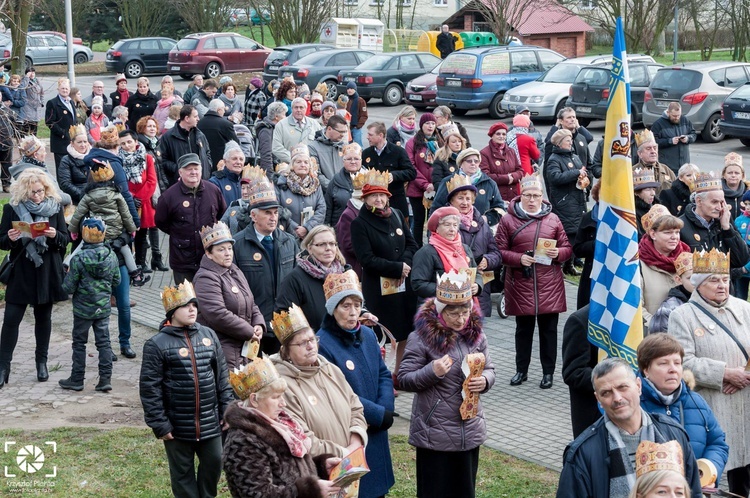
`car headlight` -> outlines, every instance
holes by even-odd
[[[510,99],[509,94],[506,92],[503,96],[502,101],[509,101]]]
[[[426,88],[426,90],[431,91],[436,91],[437,89],[437,85],[435,84]]]
[[[544,97],[542,96],[533,96],[528,99],[529,104],[530,103],[538,103],[542,102]]]

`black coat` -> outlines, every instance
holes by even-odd
[[[725,253],[730,251],[730,268],[738,268],[744,266],[750,259],[748,247],[733,224],[726,230],[722,230],[718,220],[714,220],[708,229],[703,226],[695,213],[695,204],[689,204],[680,218],[684,224],[680,232],[680,239],[690,247],[692,253],[699,249],[709,251],[714,248]]]
[[[178,122],[162,136],[159,142],[159,148],[157,152],[160,156],[160,162],[162,173],[168,183],[168,187],[174,185],[179,178],[177,163],[180,157],[189,153],[197,153],[201,160],[202,170],[202,179],[209,180],[212,170],[212,162],[210,150],[207,139],[199,129],[195,128],[188,131],[184,130]]]
[[[655,205],[661,204],[657,198],[654,199],[653,204],[650,205],[637,195],[634,195],[636,217],[638,236],[639,241],[645,234],[645,231],[642,224],[642,217],[649,212],[652,207]]]
[[[110,94],[110,98],[112,101],[112,107],[113,109],[118,106],[122,105],[121,102],[120,94],[116,91],[115,91]],[[133,92],[128,91],[128,102],[133,95]]]
[[[218,115],[215,111],[208,111],[199,121],[197,127],[205,136],[208,142],[210,152],[212,161],[212,169],[215,170],[219,161],[223,159],[226,142],[233,140],[239,144],[239,140],[235,132],[234,127],[230,121],[223,117]]]
[[[456,41],[454,35],[449,32],[445,33],[441,32],[437,37],[436,42],[436,47],[440,54],[443,59],[447,57],[451,53],[455,50],[455,45]]]
[[[598,348],[588,341],[588,327],[589,305],[587,304],[580,309],[572,313],[568,318],[564,326],[562,344],[562,371],[563,379],[569,388],[571,420],[574,438],[576,438],[601,417],[598,407],[591,378],[591,372],[598,362]]]
[[[362,268],[362,290],[368,309],[392,331],[397,340],[405,340],[412,329],[413,318],[416,311],[416,298],[411,288],[410,280],[406,278],[406,292],[382,296],[381,291],[380,277],[397,278],[402,276],[403,262],[411,266],[418,247],[401,213],[394,209],[389,219],[378,217],[367,209],[367,205],[363,205],[357,217],[351,222],[351,238],[356,257]]]
[[[573,246],[573,250],[576,258],[584,258],[584,265],[581,274],[577,294],[577,309],[580,309],[589,304],[591,291],[591,273],[593,266],[597,225],[595,217],[598,210],[598,203],[592,209],[583,215],[577,231]]]
[[[586,196],[584,191],[576,187],[577,182],[580,171],[585,164],[581,158],[571,150],[564,150],[556,146],[552,150],[552,155],[548,157],[544,170],[545,174],[545,181],[548,185],[550,202],[552,206],[552,212],[558,215],[563,225],[566,234],[574,234],[577,230],[583,215],[587,210]],[[588,169],[589,180],[593,182],[593,176],[590,169]]]
[[[668,208],[671,214],[675,216],[681,216],[684,212],[685,208],[690,202],[690,197],[691,193],[689,188],[685,183],[678,179],[675,179],[672,183],[671,188],[662,190],[659,196],[659,200],[661,204]]]
[[[733,225],[738,216],[742,214],[742,198],[748,188],[746,183],[743,180],[736,191],[727,186],[726,181],[722,178],[722,183],[724,194],[724,198],[727,205],[731,206],[730,215],[731,213],[731,221]]]
[[[390,199],[390,205],[400,210],[404,216],[408,216],[408,207],[404,184],[416,178],[416,170],[409,158],[404,148],[395,145],[390,143],[386,143],[385,147],[379,156],[373,147],[369,147],[364,150],[362,154],[364,168],[373,168],[381,172],[388,170],[393,176],[393,180],[389,186],[389,190],[392,195]]]
[[[419,298],[420,306],[426,299],[436,296],[437,280],[437,276],[445,273],[445,268],[441,258],[434,246],[429,244],[425,244],[415,253],[412,270],[410,274],[410,280],[412,284],[412,288]],[[476,268],[477,264],[470,247],[466,244],[462,243],[463,248],[467,256],[469,268]],[[479,294],[481,294],[483,287],[483,281],[481,273],[477,272],[476,281],[479,287]],[[481,254],[476,256],[481,258]]]
[[[149,90],[145,95],[138,92],[136,92],[128,98],[126,106],[128,110],[128,128],[135,131],[137,122],[143,117],[148,116],[152,116],[159,100],[160,99]]]
[[[326,301],[323,285],[324,279],[315,278],[309,274],[300,266],[296,266],[282,282],[275,303],[276,311],[287,310],[293,304],[297,304],[303,312],[313,330],[318,330],[321,326],[326,313],[325,305]]]
[[[60,99],[58,94],[55,97],[47,101],[45,112],[45,124],[50,128],[50,152],[57,154],[67,154],[67,147],[70,143],[69,128],[77,123],[75,114],[70,111]]]
[[[342,168],[333,177],[325,193],[326,208],[325,223],[330,226],[336,226],[348,203],[352,196],[353,188],[351,176],[349,172]]]
[[[9,239],[8,232],[12,227],[12,221],[21,221],[11,205],[7,203],[3,208],[2,220],[0,222],[0,249],[10,251],[9,257],[11,262],[15,261],[6,290],[5,299],[7,303],[32,305],[39,304],[47,304],[67,300],[68,296],[62,287],[64,272],[62,262],[69,240],[69,235],[61,206],[57,214],[49,219],[50,226],[56,229],[58,234],[53,238],[47,238],[48,250],[41,255],[43,262],[39,268],[35,267],[33,262],[26,257],[24,243],[31,240],[27,238],[21,238],[14,242]]]
[[[445,161],[437,159],[433,162],[433,166],[431,180],[436,192],[437,191],[443,179],[450,177],[459,169],[454,158],[450,158]]]
[[[143,359],[140,374],[140,394],[146,424],[152,429],[156,437],[160,438],[169,433],[177,440],[199,441],[221,436],[221,422],[228,407],[234,400],[232,387],[229,383],[229,372],[219,339],[212,329],[197,323],[188,327],[162,326],[158,333],[145,342],[143,349]]]
[[[85,194],[85,188],[88,183],[88,177],[90,168],[85,164],[83,159],[77,159],[69,154],[61,159],[60,167],[57,170],[57,179],[61,190],[71,196],[72,203],[77,205]]]
[[[690,160],[689,144],[694,143],[697,139],[697,134],[688,118],[682,115],[678,123],[672,123],[667,116],[663,115],[652,124],[651,131],[653,132],[658,148],[659,162],[668,165],[676,175],[679,169],[683,164],[692,162]],[[687,136],[687,143],[678,142],[676,145],[672,143],[672,138],[684,135]]]
[[[579,127],[573,135],[573,140],[574,150],[583,164],[588,169],[592,169],[593,159],[589,153],[588,144],[592,142],[594,139],[593,135],[584,127]],[[551,138],[559,128],[554,124],[549,131],[545,139],[544,153],[545,161],[545,166],[553,151],[554,146],[551,142]]]

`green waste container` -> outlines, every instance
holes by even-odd
[[[481,33],[477,32],[461,32],[460,35],[461,38],[464,42],[464,47],[466,48],[475,47],[483,45],[483,37]]]
[[[482,35],[483,45],[497,45],[499,44],[497,38],[494,33],[488,32],[482,32],[481,35]]]

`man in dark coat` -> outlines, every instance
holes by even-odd
[[[660,118],[653,123],[651,130],[659,147],[659,162],[667,165],[675,175],[683,164],[690,163],[689,145],[697,140],[697,134],[690,120],[682,115],[681,107],[679,102],[671,102]]]
[[[574,152],[580,159],[584,167],[590,170],[593,163],[592,157],[589,152],[588,146],[594,139],[593,135],[584,127],[579,125],[574,109],[570,107],[565,107],[558,112],[556,124],[551,127],[545,139],[544,154],[545,161],[551,156],[553,145],[551,139],[554,134],[560,129],[567,129],[573,134],[573,140]]]
[[[208,142],[210,153],[212,160],[212,169],[216,170],[218,163],[222,159],[225,149],[225,145],[231,140],[239,143],[237,135],[231,122],[224,117],[226,107],[223,101],[219,99],[214,99],[208,105],[208,110],[204,116],[198,121],[197,127],[205,136]]]
[[[204,253],[200,233],[201,227],[212,226],[219,220],[226,209],[226,203],[222,194],[217,186],[206,180],[202,180],[201,160],[197,154],[191,153],[180,157],[178,163],[180,180],[161,195],[156,209],[155,222],[158,228],[169,235],[170,254],[169,259],[175,282],[191,281],[199,268],[201,259]]]
[[[386,128],[384,122],[375,122],[367,125],[367,139],[370,146],[363,151],[363,167],[368,168],[373,168],[379,171],[389,171],[393,177],[388,189],[391,194],[390,205],[395,208],[400,210],[408,224],[408,207],[404,184],[416,178],[416,170],[409,158],[404,148],[388,143],[386,139]]]
[[[59,166],[62,159],[67,153],[67,148],[70,144],[69,131],[70,127],[76,125],[76,112],[70,94],[70,83],[68,79],[63,78],[58,81],[58,95],[47,101],[45,112],[45,123],[50,130],[50,150],[54,155],[56,170]]]
[[[436,47],[440,53],[441,58],[445,59],[449,54],[455,51],[455,44],[456,40],[453,34],[449,32],[449,25],[442,25],[441,29],[441,33],[437,36],[436,41]]]
[[[625,360],[618,358],[608,358],[593,368],[592,377],[596,397],[604,411],[604,415],[566,447],[564,461],[556,497],[561,498],[627,498],[631,490],[629,482],[635,482],[635,455],[637,447],[641,441],[665,443],[674,439],[682,448],[686,479],[690,486],[692,498],[702,497],[700,479],[694,453],[684,429],[670,417],[657,414],[647,414],[640,406],[641,382],[636,376],[632,368]]]
[[[587,335],[588,329],[589,305],[585,306],[571,314],[564,325],[562,348],[562,370],[563,380],[569,386],[570,407],[573,435],[576,438],[599,419],[601,415],[598,408],[593,386],[591,382],[591,372],[598,362],[598,348],[588,341]]]
[[[659,162],[659,147],[652,132],[647,129],[642,132],[635,135],[635,143],[637,147],[637,153],[639,161],[633,164],[633,170],[639,169],[652,171],[656,181],[661,185],[657,188],[656,195],[659,196],[663,190],[669,190],[676,177],[674,172],[665,164]]]
[[[202,178],[210,178],[212,170],[212,164],[211,154],[207,139],[203,133],[196,127],[199,119],[198,114],[193,106],[187,104],[182,107],[179,120],[174,127],[164,134],[159,142],[159,148],[157,152],[160,158],[160,174],[165,177],[159,180],[160,186],[162,182],[169,187],[175,184],[179,178],[177,161],[185,154],[193,153],[199,156],[202,169]]]

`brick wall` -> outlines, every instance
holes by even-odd
[[[534,45],[549,48],[564,55],[569,58],[585,56],[586,50],[586,32],[579,33],[566,33],[550,35],[551,36],[538,35],[521,37],[523,44]]]

